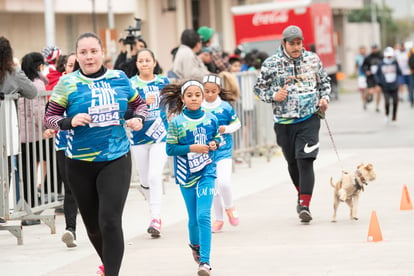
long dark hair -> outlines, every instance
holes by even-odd
[[[42,54],[39,52],[33,52],[26,54],[22,59],[21,68],[27,77],[33,82],[36,78],[40,78],[40,72],[39,67],[41,64],[45,64],[44,58]]]
[[[13,58],[13,51],[10,45],[10,43],[8,39],[1,35],[0,40],[0,83],[3,83],[4,80],[7,72],[12,73],[13,73],[14,69]]]
[[[183,110],[184,106],[184,104],[181,98],[181,90],[182,84],[179,84],[171,83],[167,85],[161,90],[161,95],[160,104],[165,106],[168,110],[168,114],[169,116],[178,114]]]
[[[68,55],[60,55],[57,59],[56,66],[56,70],[61,73],[65,72],[65,67],[66,61],[68,57]]]

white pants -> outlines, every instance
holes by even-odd
[[[223,220],[224,209],[228,209],[233,207],[232,188],[231,184],[232,168],[232,158],[224,159],[217,162],[216,173],[217,176],[215,190],[216,188],[216,193],[214,197],[213,203],[215,214],[216,220],[224,221]]]
[[[162,184],[164,167],[167,160],[166,147],[166,143],[164,142],[151,144],[137,145],[132,146],[132,151],[136,166],[140,179],[141,185],[144,187],[150,189],[142,189],[149,203],[150,213],[152,219],[160,219],[162,196],[163,188]]]

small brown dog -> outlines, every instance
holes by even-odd
[[[334,189],[334,211],[333,215],[332,222],[336,222],[336,216],[338,207],[340,202],[346,202],[350,208],[350,218],[358,221],[357,213],[358,201],[360,192],[364,190],[364,185],[368,185],[368,181],[372,181],[376,179],[376,175],[373,169],[373,165],[371,164],[364,165],[364,164],[358,165],[354,175],[352,175],[347,172],[343,172],[340,180],[334,186],[332,176],[330,180],[331,185]]]

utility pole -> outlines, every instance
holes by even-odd
[[[377,32],[377,18],[376,5],[374,0],[371,0],[371,16],[372,34],[372,39],[373,43],[377,43],[380,41],[377,41],[378,37]]]
[[[95,2],[95,0],[92,0],[92,14],[93,28],[93,32],[96,33],[97,33],[96,18]]]
[[[114,17],[111,0],[108,0],[108,28],[111,29],[115,28]]]
[[[108,28],[106,38],[107,36],[107,40],[106,42],[108,54],[110,56],[113,63],[114,64],[115,64],[116,52],[115,46],[113,42],[110,38],[111,37],[110,32],[115,29],[114,16],[112,6],[112,0],[108,0]]]
[[[52,0],[44,0],[44,8],[45,28],[45,46],[54,45],[55,45],[55,24],[54,5],[54,1]]]
[[[385,4],[385,0],[382,0],[382,8],[381,25],[381,40],[382,48],[386,48],[385,47],[387,43],[387,39],[386,24]]]

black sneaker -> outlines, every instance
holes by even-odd
[[[5,224],[6,222],[6,220],[5,219],[0,217],[0,224]]]
[[[300,205],[301,207],[300,202],[300,198],[298,194],[297,200],[296,211],[298,215],[300,211]]]
[[[312,219],[311,213],[309,209],[309,207],[300,205],[300,209],[299,214],[299,218],[302,220],[300,221],[306,223],[311,221]]]
[[[198,276],[210,276],[211,266],[207,263],[200,263],[198,271]]]

